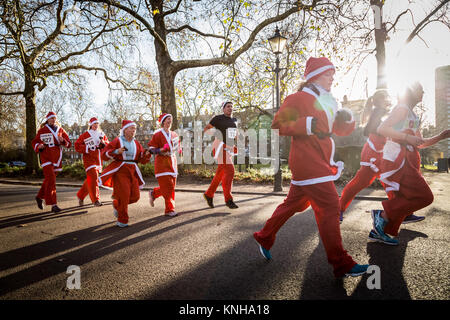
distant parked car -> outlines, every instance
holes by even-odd
[[[25,167],[26,165],[26,163],[21,161],[11,161],[7,164],[11,167],[16,166],[21,167]]]

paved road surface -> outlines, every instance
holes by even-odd
[[[318,236],[313,213],[310,209],[301,214],[294,215],[280,231],[272,251],[273,261],[267,262],[262,258],[252,237],[253,232],[259,230],[284,197],[274,195],[235,194],[235,201],[241,208],[232,211],[223,204],[223,195],[217,194],[215,199],[216,208],[210,210],[199,192],[177,192],[176,203],[179,216],[172,218],[162,216],[163,200],[157,199],[155,209],[149,206],[147,192],[141,192],[141,201],[129,207],[130,227],[122,229],[115,226],[109,190],[102,190],[101,195],[105,205],[101,207],[77,206],[75,187],[58,186],[58,203],[64,211],[55,215],[46,208],[42,211],[35,206],[34,198],[39,186],[24,184],[0,184],[0,300],[21,299],[150,299],[242,300],[377,299],[449,299],[450,278],[449,257],[450,204],[448,198],[450,174],[428,175],[435,197],[435,203],[417,213],[426,216],[426,220],[420,223],[403,225],[400,235],[400,246],[392,247],[366,241],[371,227],[370,208],[381,208],[380,202],[355,200],[350,207],[341,228],[345,247],[357,262],[378,265],[381,271],[381,289],[368,290],[366,283],[370,275],[340,280],[334,278]],[[67,290],[67,268],[71,265],[78,265],[81,271],[81,290]],[[235,191],[269,191],[270,187],[258,186],[236,186]],[[383,196],[382,191],[367,189],[362,194]],[[205,186],[196,186],[197,191]]]

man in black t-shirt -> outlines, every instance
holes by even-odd
[[[232,118],[233,105],[232,102],[227,101],[222,104],[223,115],[214,116],[206,127],[205,126],[204,132],[214,128],[222,134],[215,134],[216,137],[213,143],[213,148],[214,158],[219,161],[216,173],[208,189],[204,194],[204,197],[210,207],[214,208],[213,200],[214,194],[219,184],[222,183],[222,186],[226,205],[232,209],[239,208],[233,201],[233,198],[231,194],[231,189],[235,171],[233,163],[232,156],[234,153],[237,137],[237,131],[236,118]]]

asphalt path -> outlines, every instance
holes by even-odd
[[[273,260],[269,262],[263,259],[252,236],[253,232],[259,230],[284,197],[258,191],[258,187],[235,187],[234,199],[239,208],[232,210],[224,205],[222,193],[215,196],[216,208],[210,209],[199,192],[204,186],[184,190],[176,193],[176,205],[179,216],[171,218],[163,216],[163,199],[157,199],[154,208],[149,206],[147,190],[142,192],[140,201],[129,206],[130,227],[118,228],[115,224],[109,190],[101,190],[102,208],[89,204],[79,207],[76,198],[77,187],[57,186],[58,205],[64,210],[57,214],[51,212],[49,207],[39,210],[34,201],[39,185],[0,183],[0,300],[32,299],[49,300],[117,300],[121,299],[144,300],[341,300],[448,300],[450,284],[449,251],[450,204],[448,200],[449,174],[428,175],[435,198],[433,204],[415,214],[427,216],[423,222],[403,225],[399,236],[400,246],[393,247],[366,241],[371,227],[370,209],[381,208],[380,201],[355,200],[348,209],[341,227],[344,247],[358,263],[368,263],[380,267],[380,288],[369,289],[367,283],[373,279],[370,274],[355,278],[335,279],[319,238],[312,209],[293,215],[281,229],[272,250]],[[68,289],[68,266],[79,266],[81,289]],[[380,196],[379,190],[367,189],[364,193],[369,196]]]

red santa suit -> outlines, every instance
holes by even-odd
[[[174,131],[169,131],[168,133],[162,128],[155,131],[150,142],[148,144],[151,150],[156,153],[154,166],[155,168],[155,176],[157,179],[159,186],[150,191],[150,197],[153,197],[153,201],[161,196],[165,199],[165,215],[172,213],[172,215],[176,214],[175,209],[175,191],[176,181],[178,173],[177,168],[177,153],[181,152],[179,137]],[[169,114],[162,114],[159,119],[159,123],[162,124],[167,117],[172,116]],[[164,152],[169,154],[167,155],[160,154]],[[158,149],[162,152],[157,151]]]
[[[84,133],[75,141],[75,150],[83,155],[83,162],[86,173],[86,178],[82,186],[79,190],[77,194],[78,199],[83,200],[88,194],[93,204],[94,203],[99,200],[99,194],[98,177],[102,170],[101,149],[109,143],[109,141],[105,134],[100,130],[94,130],[90,129]],[[89,127],[98,122],[97,118],[90,118]]]
[[[43,127],[39,129],[36,136],[31,142],[35,152],[39,154],[41,166],[43,168],[44,180],[42,185],[37,195],[37,198],[45,200],[46,205],[56,205],[57,201],[56,192],[56,173],[62,171],[62,146],[70,149],[71,142],[69,137],[63,128],[56,125],[52,127],[46,123]],[[56,118],[56,114],[53,112],[49,112],[46,117],[46,121],[52,118]],[[37,148],[41,144],[46,146],[42,149]],[[59,140],[62,136],[62,142]]]
[[[110,142],[102,151],[102,160],[106,161],[113,160],[104,170],[100,176],[100,180],[101,186],[108,188],[113,188],[113,206],[119,222],[123,224],[127,224],[129,219],[128,212],[128,205],[137,202],[140,197],[140,189],[142,189],[145,183],[137,163],[148,163],[151,155],[145,156],[145,150],[135,138],[130,143],[121,135]],[[126,151],[119,155],[114,151],[127,145],[132,145],[131,152]],[[130,126],[137,125],[133,122],[128,120],[123,120],[122,125],[122,131]]]
[[[380,181],[383,183],[389,199],[382,202],[386,214],[388,218],[388,222],[383,232],[397,237],[399,228],[404,219],[415,211],[419,210],[431,204],[434,198],[431,190],[420,172],[420,156],[417,148],[403,142],[387,139],[386,143],[383,149],[383,155],[380,167]],[[408,113],[406,119],[396,124],[393,128],[398,131],[412,135],[417,135],[420,125],[420,121],[416,114],[406,105],[400,104],[395,108],[408,108]]]
[[[329,92],[311,83],[300,91],[288,96],[275,116],[272,125],[272,129],[279,129],[279,134],[285,136],[292,136],[289,163],[292,174],[291,186],[288,194],[283,203],[279,205],[260,231],[254,233],[254,237],[259,244],[268,251],[273,245],[278,231],[290,217],[297,212],[301,212],[311,206],[314,211],[319,233],[327,255],[328,261],[333,267],[335,276],[340,277],[351,270],[356,263],[343,248],[339,222],[339,196],[333,182],[338,179],[345,165],[340,161],[334,162],[335,143],[330,135],[334,133],[340,135],[350,134],[354,129],[355,123],[353,119],[346,122],[334,122],[335,117],[338,111],[338,104]],[[307,63],[305,74],[307,81],[319,74],[334,67],[327,58],[310,58]]]
[[[386,138],[375,133],[370,133],[366,143],[364,145],[361,154],[360,168],[353,179],[345,186],[341,194],[340,203],[341,212],[344,212],[353,200],[357,193],[371,185],[376,178],[380,176],[380,166],[383,152],[383,148],[385,144]]]

